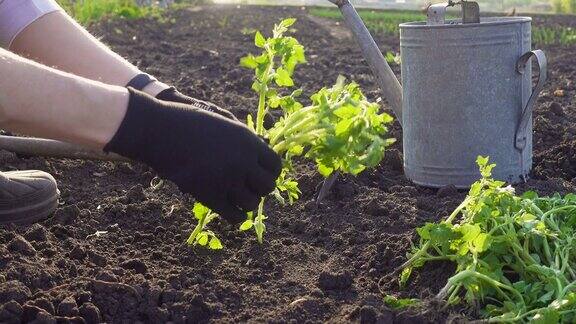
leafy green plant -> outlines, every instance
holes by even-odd
[[[400,53],[395,53],[388,51],[385,56],[385,60],[390,64],[395,64],[400,65],[401,63],[401,58]]]
[[[386,138],[387,126],[394,119],[386,113],[379,113],[379,105],[368,101],[356,83],[346,83],[344,77],[339,77],[335,85],[330,88],[323,88],[311,96],[312,104],[306,107],[297,100],[302,93],[301,89],[291,89],[296,85],[292,77],[296,67],[306,61],[304,47],[293,37],[284,35],[295,22],[295,19],[285,19],[274,27],[272,36],[267,38],[257,31],[254,40],[255,45],[263,51],[258,55],[249,55],[241,59],[241,66],[254,70],[255,76],[252,88],[258,95],[258,106],[255,118],[251,115],[247,115],[247,125],[258,135],[267,139],[273,150],[281,156],[283,161],[283,169],[272,194],[281,204],[291,203],[298,199],[301,193],[297,182],[293,177],[293,158],[300,156],[315,162],[319,172],[326,177],[337,171],[342,173],[356,175],[367,168],[376,166],[383,159],[385,148],[393,143],[394,139]],[[241,224],[240,230],[245,231],[253,229],[260,244],[266,229],[264,207],[266,198],[262,198],[257,210],[248,214],[246,221]],[[280,109],[284,115],[269,129],[264,127],[264,117],[273,109]]]
[[[416,299],[404,298],[398,298],[394,296],[390,295],[385,295],[384,299],[384,303],[389,307],[393,309],[398,310],[404,309],[410,307],[416,306],[420,304],[420,300]]]
[[[345,84],[344,78],[340,78],[332,89],[324,88],[312,96],[312,105],[305,107],[296,99],[302,94],[301,88],[283,95],[281,90],[295,86],[292,76],[297,65],[306,62],[303,47],[295,38],[284,35],[294,23],[296,19],[286,19],[275,26],[272,37],[266,38],[258,31],[255,35],[255,45],[263,50],[259,56],[249,55],[241,59],[241,66],[255,70],[255,80],[252,88],[260,97],[255,121],[251,115],[248,116],[248,125],[259,135],[268,139],[273,150],[283,157],[284,169],[277,183],[277,187],[273,194],[283,204],[287,199],[291,202],[299,197],[300,192],[296,181],[290,177],[293,157],[302,155],[316,162],[319,172],[326,177],[336,170],[356,175],[367,167],[375,166],[383,158],[384,148],[394,141],[381,138],[387,131],[385,124],[392,122],[392,117],[387,114],[378,114],[379,105],[368,102],[356,83]],[[249,214],[247,220],[241,225],[241,230],[248,230],[253,227],[260,243],[265,230],[263,208],[263,198],[255,215]],[[264,117],[271,109],[282,109],[284,116],[270,129],[264,129]]]
[[[575,323],[576,313],[576,195],[570,194],[563,197],[557,194],[551,197],[539,197],[535,192],[528,192],[520,196],[516,195],[513,188],[491,178],[491,172],[495,165],[488,162],[488,158],[479,157],[477,161],[483,178],[472,185],[468,195],[449,217],[439,223],[428,223],[417,230],[419,241],[409,254],[409,260],[401,266],[400,284],[405,285],[413,270],[431,261],[445,260],[456,263],[455,273],[436,296],[452,305],[464,301],[481,309],[481,315],[490,322]]]
[[[192,245],[196,245],[205,246],[211,249],[217,250],[223,248],[221,242],[213,232],[209,230],[205,230],[206,226],[214,219],[219,216],[200,203],[196,202],[193,208],[193,213],[198,222],[195,228],[187,240],[187,244]]]

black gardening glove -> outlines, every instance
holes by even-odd
[[[174,182],[182,192],[191,194],[198,200],[230,222],[240,222],[246,218],[245,212],[256,209],[261,197],[271,192],[275,186],[275,181],[281,171],[281,161],[278,155],[273,152],[267,144],[241,123],[201,109],[188,105],[157,100],[129,87],[130,97],[127,112],[117,132],[104,149],[147,164],[153,168],[160,176]]]
[[[227,118],[238,121],[238,119],[229,111],[221,108],[212,103],[189,97],[177,91],[174,87],[171,87],[162,91],[156,95],[157,99],[165,101],[181,103],[188,104],[201,109],[219,114]]]

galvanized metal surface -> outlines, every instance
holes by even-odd
[[[437,4],[433,4],[428,7],[427,12],[427,25],[444,25],[446,21],[446,13],[448,8],[450,4],[448,3],[439,3]]]
[[[514,183],[523,180],[532,167],[532,137],[531,108],[525,116],[524,145],[522,150],[515,148],[517,130],[521,123],[522,116],[532,94],[532,73],[531,62],[526,62],[524,72],[520,74],[517,68],[520,58],[531,51],[531,19],[523,17],[501,17],[497,18],[484,18],[480,24],[452,24],[429,26],[424,23],[408,23],[400,25],[404,116],[403,131],[404,164],[406,176],[414,182],[425,186],[436,187],[452,184],[458,187],[467,187],[480,177],[475,162],[477,155],[489,156],[498,166],[494,171],[495,178]]]
[[[463,0],[460,4],[462,7],[462,21],[464,24],[475,23],[480,23],[480,11],[479,6],[477,2],[467,1]]]
[[[532,114],[534,105],[537,99],[539,94],[543,88],[547,77],[547,60],[543,51],[539,50],[534,50],[523,55],[518,61],[517,66],[517,71],[521,74],[525,74],[529,60],[533,58],[536,58],[540,71],[536,85],[521,116],[519,125],[516,131],[515,144],[516,148],[520,150],[524,149],[526,145],[527,128],[531,120],[530,118]]]

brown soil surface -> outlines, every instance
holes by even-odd
[[[298,174],[303,198],[293,206],[282,207],[272,203],[266,206],[269,216],[266,242],[259,246],[251,234],[240,233],[224,222],[216,221],[211,228],[221,236],[225,249],[219,252],[209,252],[187,246],[184,242],[195,224],[189,210],[194,200],[183,196],[169,182],[159,186],[152,171],[142,165],[26,157],[0,152],[1,170],[40,169],[52,173],[58,181],[62,195],[61,204],[54,217],[33,226],[0,226],[0,322],[111,322],[262,322],[288,322],[437,323],[462,314],[475,316],[460,309],[445,309],[433,304],[417,312],[396,312],[384,306],[377,281],[403,262],[416,226],[445,217],[466,194],[449,188],[437,190],[415,186],[403,176],[401,145],[395,144],[380,167],[356,177],[341,178],[326,201],[318,207],[313,201],[321,178],[311,165],[300,164]],[[341,73],[359,82],[372,100],[380,95],[369,69],[353,42],[326,32],[300,8],[246,8],[215,7],[170,12],[163,19],[113,20],[90,28],[115,50],[160,79],[177,86],[182,92],[227,107],[242,119],[256,106],[256,99],[250,88],[252,77],[250,71],[239,68],[238,61],[244,55],[255,50],[249,30],[254,28],[267,31],[283,17],[297,17],[296,35],[306,47],[309,63],[296,72],[296,80],[307,90],[331,85]],[[574,47],[547,47],[550,80],[537,105],[534,118],[535,163],[532,180],[520,186],[520,190],[533,189],[543,194],[576,191],[576,124]],[[451,265],[437,264],[417,272],[407,289],[401,291],[394,282],[385,284],[383,289],[398,296],[425,297],[438,291],[450,273]],[[398,39],[377,36],[382,51],[398,51]],[[536,20],[537,24],[555,24],[553,16]],[[401,139],[401,129],[395,124],[392,135]],[[563,98],[553,95],[559,88],[565,92]]]

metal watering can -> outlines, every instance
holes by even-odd
[[[497,166],[493,171],[494,178],[513,183],[525,181],[532,167],[532,110],[546,79],[547,61],[542,50],[531,50],[531,17],[492,17],[480,19],[478,3],[465,1],[433,5],[428,8],[428,22],[412,22],[400,24],[402,87],[358,14],[349,0],[329,0],[340,8],[346,22],[360,46],[363,55],[369,64],[385,97],[403,128],[404,171],[407,177],[417,184],[429,187],[455,186],[459,188],[467,188],[480,177],[475,161],[478,155],[489,156]],[[462,19],[445,20],[446,9],[457,4],[462,6]],[[536,87],[532,88],[532,58],[536,58],[540,71]]]

